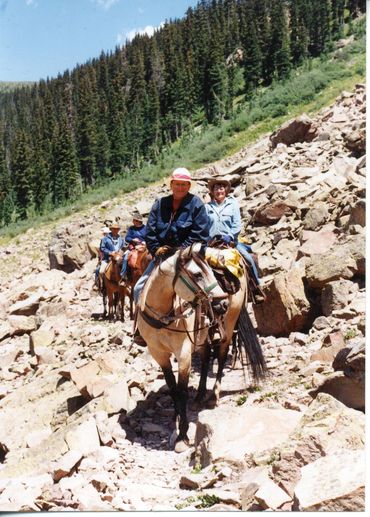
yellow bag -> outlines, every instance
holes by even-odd
[[[240,262],[240,256],[239,252],[235,249],[232,248],[224,249],[207,248],[206,249],[205,257],[208,263],[211,267],[223,269],[228,269],[232,274],[238,278],[240,278],[243,276],[244,272],[243,268]]]

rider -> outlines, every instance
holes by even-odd
[[[123,238],[119,235],[120,225],[116,222],[114,222],[109,225],[110,233],[104,237],[101,241],[100,246],[100,250],[103,255],[100,268],[99,274],[102,275],[105,271],[108,265],[111,256],[116,252],[122,249],[125,244]]]
[[[210,228],[209,233],[210,239],[219,235],[226,244],[233,242],[236,248],[245,259],[251,267],[256,284],[259,286],[260,282],[256,265],[251,254],[252,250],[250,246],[237,239],[242,227],[241,220],[240,209],[237,201],[234,196],[230,195],[231,185],[229,181],[223,178],[214,177],[208,181],[208,187],[211,198],[210,202],[206,204],[206,208],[209,219]],[[262,302],[264,299],[258,288],[255,294],[256,302]]]
[[[167,254],[171,248],[178,247],[185,248],[196,242],[206,243],[208,239],[208,219],[204,203],[199,197],[189,192],[192,178],[189,171],[184,166],[173,170],[170,182],[171,194],[156,200],[151,209],[146,228],[146,241],[148,249],[154,258],[150,263],[134,288],[134,299],[137,304],[141,290],[154,267],[157,258]]]
[[[103,238],[107,236],[110,232],[110,229],[106,226],[101,229],[103,235],[102,239],[101,239],[98,251],[98,261],[97,266],[95,270],[95,284],[99,289],[98,281],[100,268],[101,266],[101,262],[103,258],[103,253],[100,248]]]
[[[128,246],[128,248],[124,254],[123,259],[121,271],[121,281],[124,281],[127,273],[128,263],[129,254],[131,250],[135,249],[136,245],[141,244],[145,244],[146,227],[143,223],[143,218],[139,212],[133,212],[133,225],[129,227],[125,239],[125,241]]]

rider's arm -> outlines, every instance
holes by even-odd
[[[103,237],[102,241],[101,239],[100,248],[101,252],[105,255],[103,256],[110,256],[111,252],[111,251],[107,246],[109,241],[108,241],[107,237]]]
[[[239,205],[236,199],[231,197],[232,201],[232,207],[233,211],[232,220],[231,231],[235,240],[237,240],[237,238],[241,230],[242,226],[241,221],[241,217]]]
[[[156,200],[153,205],[149,215],[148,220],[146,227],[146,237],[145,237],[148,250],[153,256],[157,250],[161,245],[157,237],[158,233],[157,226],[160,208],[160,200]]]
[[[195,242],[201,242],[206,243],[209,238],[209,220],[205,206],[203,202],[198,198],[194,197],[192,201],[193,205],[192,218],[192,226],[189,234],[186,239],[182,244],[182,247],[186,247],[190,245]]]

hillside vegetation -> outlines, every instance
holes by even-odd
[[[182,20],[169,21],[151,37],[140,35],[126,45],[50,80],[0,95],[0,224],[4,226],[41,215],[79,199],[85,193],[118,178],[126,191],[158,177],[174,155],[176,161],[183,147],[193,140],[199,145],[188,151],[194,159],[191,165],[213,159],[216,152],[229,152],[239,144],[238,139],[231,143],[229,136],[266,120],[268,130],[272,120],[289,114],[290,106],[309,102],[331,81],[344,78],[341,64],[316,69],[316,74],[306,76],[307,83],[300,83],[295,71],[300,65],[307,74],[317,58],[327,59],[327,53],[335,48],[337,39],[364,30],[364,24],[355,23],[365,8],[364,0],[259,0],[203,0],[193,9],[189,9]],[[291,91],[286,90],[287,85],[278,82],[292,81]],[[195,138],[196,130],[201,133],[202,139]],[[173,141],[178,143],[167,155]]]

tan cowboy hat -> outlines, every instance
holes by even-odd
[[[116,222],[112,222],[109,227],[111,229],[119,229],[121,228],[120,224]]]
[[[135,220],[142,222],[143,222],[143,217],[138,211],[134,211],[132,214],[132,219]]]
[[[216,184],[219,184],[224,185],[226,190],[227,194],[229,193],[231,189],[231,182],[221,177],[213,177],[208,180],[208,188],[210,192],[213,192],[213,189]]]

